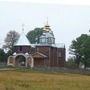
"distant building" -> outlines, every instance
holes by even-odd
[[[49,24],[48,26],[48,22],[47,22],[43,29],[44,30],[42,35],[40,36],[39,40],[39,44],[31,44],[27,38],[24,33],[22,33],[19,39],[15,45],[14,46],[14,51],[13,55],[8,57],[8,61],[7,64],[10,65],[17,67],[23,67],[21,66],[26,67],[64,67],[65,63],[65,54],[66,56],[65,49],[65,45],[63,44],[57,44],[55,43],[55,39],[52,29],[51,31]]]

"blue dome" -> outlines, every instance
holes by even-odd
[[[55,43],[55,39],[53,33],[54,32],[44,32],[40,37],[40,44],[54,44]]]

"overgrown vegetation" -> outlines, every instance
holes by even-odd
[[[75,74],[59,73],[53,73],[49,74],[51,73],[47,74],[49,73],[35,72],[36,71],[32,72],[27,72],[27,73],[19,71],[1,71],[0,74],[0,90],[89,90],[90,88],[90,77],[88,76],[81,75]]]
[[[81,36],[77,37],[76,40],[73,40],[71,45],[70,48],[70,54],[74,55],[75,59],[74,58],[76,65],[77,63],[78,68],[81,61],[83,63],[85,67],[83,68],[90,67],[90,36],[86,34],[81,34]]]

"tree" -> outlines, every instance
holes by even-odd
[[[27,33],[27,37],[32,44],[37,42],[38,44],[39,42],[39,38],[42,34],[43,32],[43,28],[35,28],[34,30],[30,31]]]
[[[9,50],[12,52],[13,50],[13,45],[15,44],[19,37],[20,36],[18,32],[14,31],[9,31],[7,34],[7,35],[5,39],[5,44],[3,46],[4,49]]]
[[[0,49],[0,62],[5,62],[6,60],[6,55],[3,49]]]
[[[82,61],[83,53],[82,52],[83,52],[83,50],[86,50],[87,53],[87,51],[86,48],[84,48],[84,46],[87,41],[86,40],[87,40],[87,38],[89,37],[87,34],[82,34],[80,37],[76,38],[77,39],[72,41],[72,43],[69,49],[71,54],[73,54],[76,57],[76,59],[75,58],[76,62],[79,67],[79,64]],[[84,48],[84,49],[83,48]],[[84,63],[85,64],[85,63]]]
[[[87,67],[90,67],[90,37],[89,35],[83,44],[83,47],[81,49],[82,59],[83,64],[84,62],[85,68]]]

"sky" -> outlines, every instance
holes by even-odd
[[[68,51],[70,44],[71,46],[71,41],[75,39],[80,36],[80,35],[84,33],[85,34],[89,34],[90,24],[90,4],[89,0],[4,0],[0,0],[0,48],[3,45],[6,35],[10,30],[14,30],[20,33],[22,32],[22,24],[25,24],[24,29],[25,34],[31,30],[32,30],[37,27],[43,27],[46,21],[48,16],[48,22],[51,27],[52,30],[55,36],[56,42],[57,43],[64,43],[66,47],[67,57],[69,57],[69,49]]]

